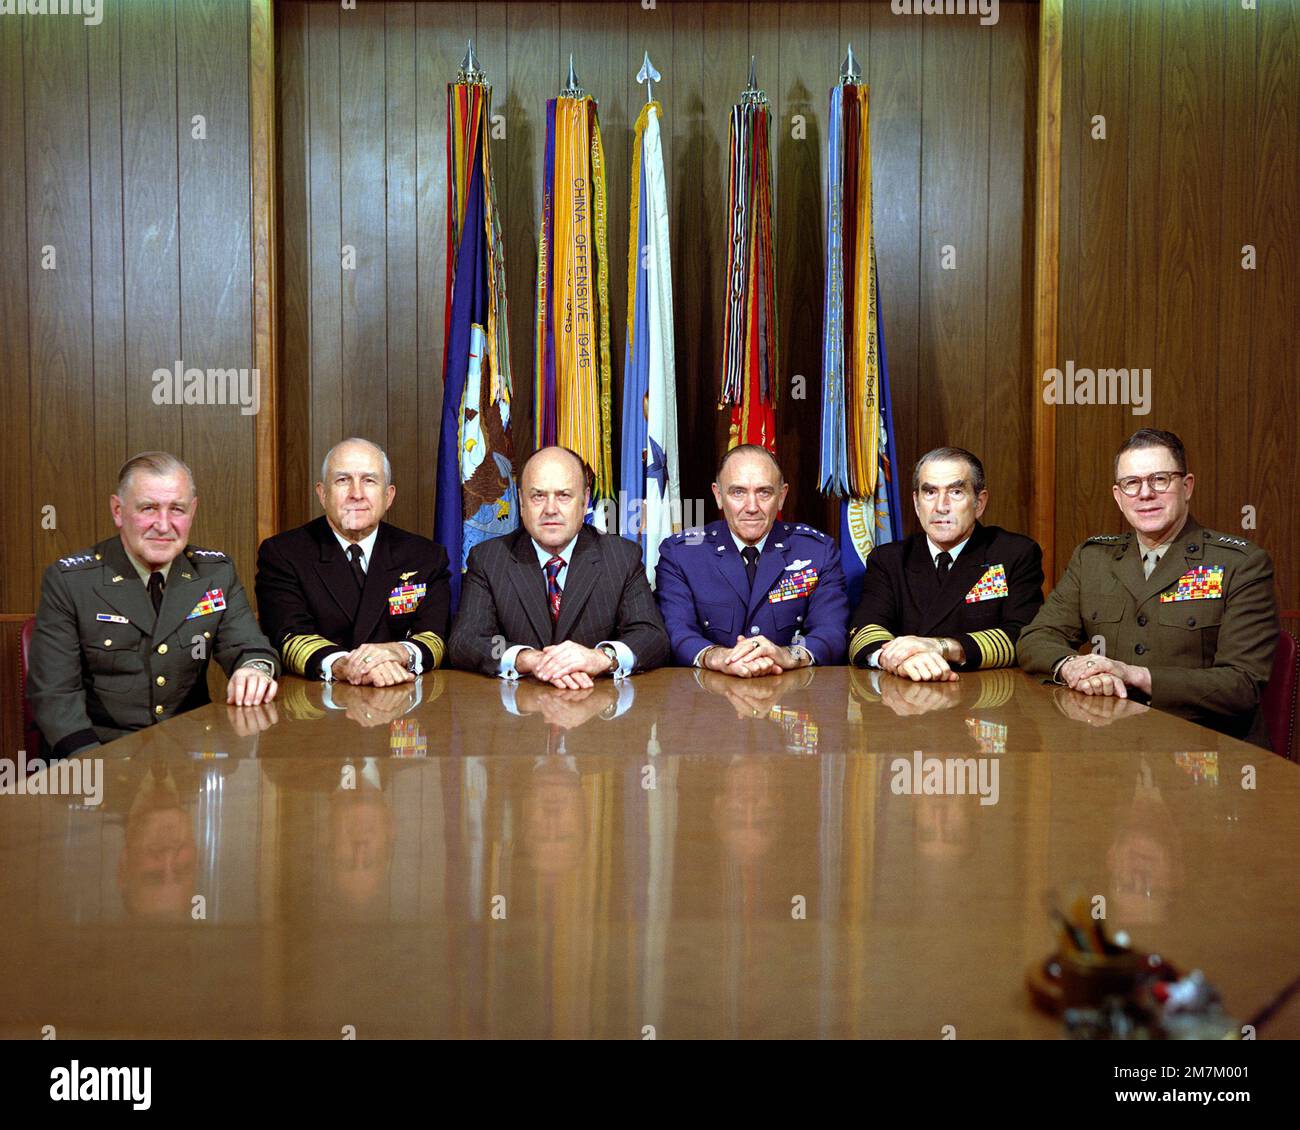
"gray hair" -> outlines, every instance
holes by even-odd
[[[924,465],[930,462],[950,460],[960,460],[966,463],[970,471],[972,493],[978,495],[986,489],[985,471],[981,461],[971,452],[963,448],[952,446],[944,446],[933,449],[922,456],[915,464],[912,479],[913,494],[919,492],[921,471]]]
[[[346,445],[353,444],[360,444],[371,448],[380,455],[382,462],[383,476],[384,480],[383,484],[385,488],[392,482],[391,465],[389,459],[385,451],[378,445],[366,439],[358,437],[351,437],[333,445],[326,454],[321,464],[320,479],[321,484],[328,482],[330,461],[338,449]]]
[[[170,476],[182,473],[188,478],[192,498],[197,496],[196,484],[192,470],[186,463],[170,453],[161,451],[147,451],[136,455],[127,460],[120,468],[115,493],[120,497],[124,496],[130,488],[135,475],[140,471],[156,476]]]

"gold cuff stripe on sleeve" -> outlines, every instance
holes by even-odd
[[[979,668],[984,669],[1012,666],[1015,661],[1015,650],[1005,631],[1000,628],[969,633],[979,647],[981,655]]]
[[[427,631],[418,633],[411,637],[412,642],[420,643],[428,647],[432,654],[434,668],[441,667],[446,644],[437,633]]]
[[[856,656],[862,649],[878,642],[882,643],[895,638],[891,632],[877,624],[868,624],[857,630],[850,639],[848,660],[852,664]]]
[[[288,637],[281,646],[281,653],[285,665],[297,675],[305,675],[306,668],[312,657],[322,651],[341,650],[333,642],[317,634],[306,634]]]

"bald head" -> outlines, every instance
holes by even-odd
[[[553,446],[540,449],[526,461],[521,474],[521,516],[526,530],[535,541],[544,548],[553,551],[563,548],[578,532],[583,522],[588,502],[585,466],[578,455],[565,447]]]

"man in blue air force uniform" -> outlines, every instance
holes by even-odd
[[[839,553],[831,537],[806,525],[776,519],[789,490],[775,457],[760,446],[741,445],[726,452],[711,489],[725,518],[663,541],[656,570],[656,595],[677,663],[746,677],[773,674],[813,664],[837,664],[843,662],[849,608]]]

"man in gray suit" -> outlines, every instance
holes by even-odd
[[[513,680],[524,674],[569,690],[591,687],[595,678],[608,674],[618,679],[662,664],[669,655],[669,641],[644,571],[638,546],[620,537],[601,534],[583,523],[589,499],[583,460],[568,448],[550,447],[537,451],[525,464],[521,477],[522,529],[475,545],[468,557],[459,612],[448,643],[451,665]]]

